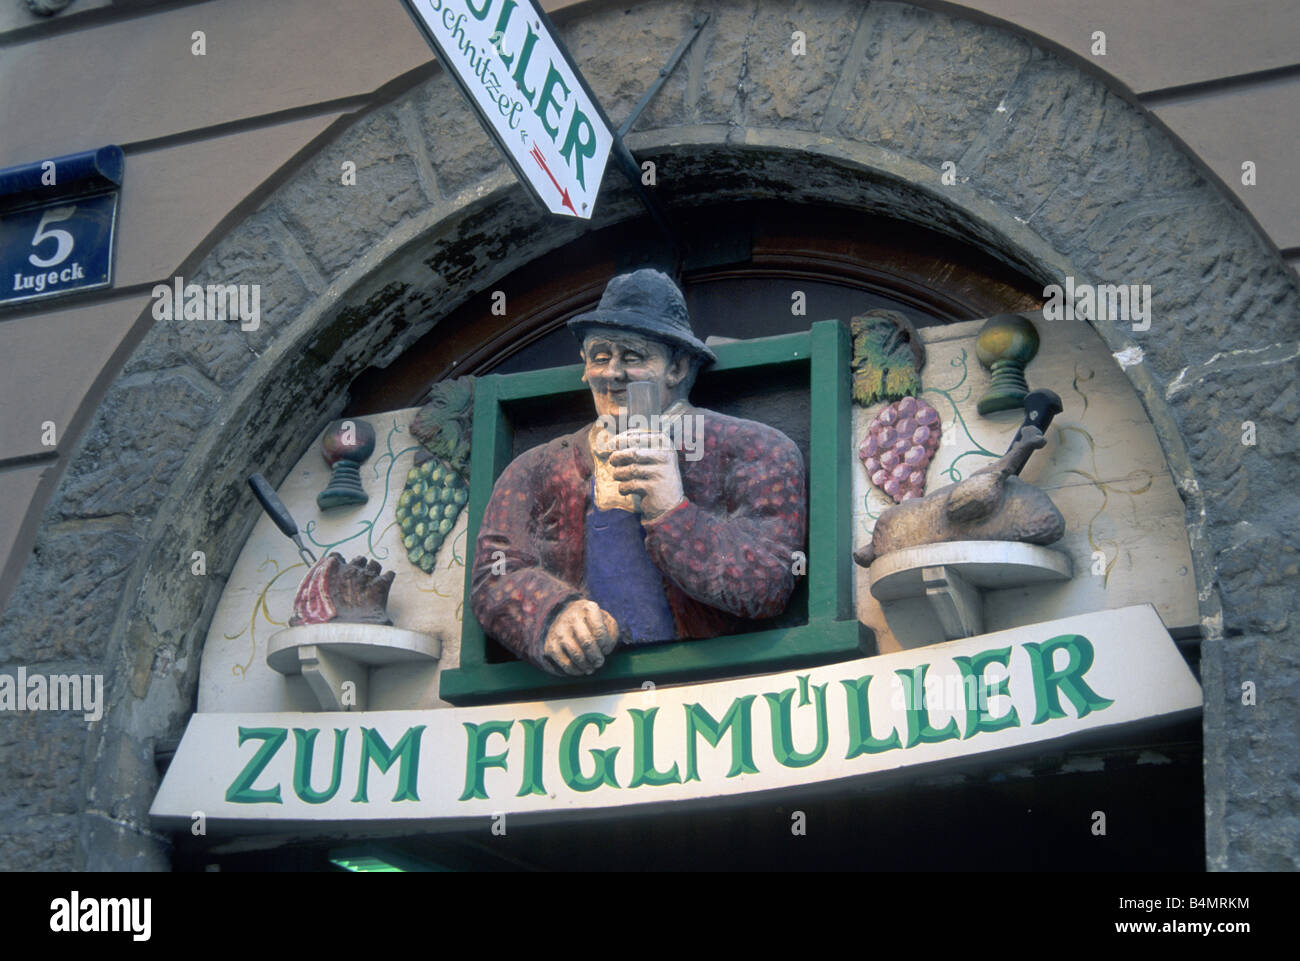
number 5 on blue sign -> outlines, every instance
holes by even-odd
[[[110,145],[97,149],[0,169],[0,312],[10,305],[112,286],[113,250],[117,210],[124,169],[124,154],[119,146]],[[48,175],[57,169],[57,183]]]
[[[59,265],[70,256],[74,248],[74,238],[68,231],[55,228],[47,229],[50,224],[68,220],[75,214],[76,205],[52,208],[45,211],[37,227],[30,246],[39,247],[44,241],[53,240],[57,243],[51,258],[42,258],[33,253],[28,256],[29,263],[38,268],[50,268]]]
[[[0,211],[0,306],[108,286],[111,282],[111,252],[118,194],[113,192],[63,199],[14,211]]]

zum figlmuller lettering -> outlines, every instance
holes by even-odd
[[[794,689],[735,697],[719,717],[699,703],[685,704],[685,752],[664,769],[656,757],[655,722],[659,707],[625,709],[631,728],[630,744],[583,748],[583,739],[590,728],[598,738],[617,718],[593,711],[574,716],[553,743],[561,781],[574,792],[700,782],[700,741],[715,749],[729,736],[731,762],[726,778],[758,773],[753,751],[755,703],[767,705],[773,757],[786,768],[808,767],[824,759],[829,743],[828,683],[814,686],[804,674]],[[894,672],[906,695],[902,721],[882,739],[873,734],[867,694],[874,675],[842,680],[835,686],[849,740],[846,759],[970,737],[1022,726],[1015,707],[996,717],[988,711],[989,697],[1008,696],[1009,675],[993,682],[983,676],[990,664],[1008,668],[1013,649],[1009,646],[952,658],[963,675],[978,679],[964,707],[964,730],[953,717],[943,727],[934,727],[923,692],[928,664]],[[520,771],[517,797],[549,794],[545,779],[550,717],[527,719],[466,722],[466,761],[461,801],[490,799],[485,776],[490,768]],[[1083,678],[1094,662],[1094,645],[1081,634],[1064,634],[1044,642],[1018,645],[1028,658],[1034,693],[1034,725],[1068,717],[1060,705],[1063,693],[1080,719],[1115,703],[1094,691]],[[412,726],[391,746],[376,729],[361,727],[360,766],[348,789],[353,803],[369,803],[369,771],[397,769],[394,801],[419,801],[420,744],[425,725]],[[260,746],[226,790],[226,801],[239,804],[283,804],[287,793],[281,783],[258,787],[264,772],[289,741],[289,728],[244,728],[238,728],[238,745],[260,741]],[[329,780],[323,788],[312,783],[313,761],[321,729],[294,729],[292,791],[299,801],[315,805],[333,800],[343,786],[344,755],[354,729],[332,729]],[[815,713],[816,742],[802,751],[793,744],[793,715],[799,708]],[[616,776],[615,757],[630,746],[631,772],[625,786]],[[1054,668],[1054,655],[1061,650],[1069,656],[1065,667]],[[517,723],[522,733],[522,745],[511,735]]]

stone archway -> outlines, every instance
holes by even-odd
[[[658,0],[627,17],[615,9],[580,10],[561,30],[612,117],[621,117],[650,82],[698,5],[714,19],[628,141],[635,153],[658,164],[659,191],[669,206],[732,195],[827,201],[924,225],[979,246],[1049,284],[1069,275],[1084,283],[1152,283],[1156,318],[1141,335],[1113,323],[1096,325],[1144,399],[1188,509],[1205,641],[1202,662],[1207,693],[1233,685],[1238,661],[1282,657],[1281,634],[1295,617],[1281,571],[1257,567],[1260,552],[1283,553],[1300,532],[1297,498],[1287,487],[1296,452],[1283,439],[1296,416],[1294,324],[1300,302],[1296,278],[1232,200],[1152,120],[1096,78],[1004,30],[901,4],[825,3],[794,11],[774,0],[704,3]],[[261,284],[262,328],[157,322],[112,385],[63,477],[1,628],[14,647],[37,646],[102,660],[110,684],[110,711],[87,745],[81,851],[91,868],[166,867],[166,844],[148,828],[156,742],[179,735],[193,704],[200,642],[227,572],[255,517],[243,480],[253,469],[281,477],[321,426],[339,410],[352,375],[396,355],[451,309],[520,265],[577,237],[578,225],[543,223],[446,77],[439,74],[352,123],[215,245],[187,281]],[[1227,866],[1225,703],[1210,695],[1205,713],[1211,866]],[[594,223],[602,227],[638,214],[628,190],[611,182]],[[1274,446],[1239,444],[1245,410]],[[809,56],[792,57],[788,40],[796,26],[808,34]],[[345,159],[357,165],[356,186],[339,182]],[[196,549],[206,554],[206,577],[190,571]],[[941,182],[944,162],[955,163],[956,184]]]

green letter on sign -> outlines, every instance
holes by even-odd
[[[1036,711],[1033,724],[1065,717],[1059,702],[1059,692],[1063,691],[1074,706],[1080,719],[1093,711],[1103,709],[1113,704],[1113,700],[1102,698],[1089,688],[1082,677],[1094,662],[1094,648],[1088,639],[1076,633],[1053,638],[1042,644],[1025,643],[1024,647],[1030,656],[1036,699]],[[1053,658],[1055,651],[1063,648],[1068,652],[1069,658],[1067,665],[1059,671],[1053,669]]]
[[[752,744],[752,721],[750,709],[756,695],[748,695],[734,700],[721,722],[716,721],[707,711],[698,704],[686,705],[687,774],[684,781],[700,780],[697,765],[697,751],[696,734],[701,735],[712,746],[716,747],[725,733],[732,728],[732,766],[726,777],[731,778],[743,773],[759,773],[753,761]]]
[[[238,742],[240,747],[248,739],[263,739],[264,744],[228,788],[226,794],[226,800],[233,803],[282,803],[279,784],[269,789],[253,789],[252,784],[287,738],[287,728],[275,728],[247,729],[240,726]]]
[[[582,157],[593,157],[596,149],[595,131],[590,121],[581,110],[575,109],[564,144],[560,152],[567,165],[573,167],[579,184],[585,189],[585,176]],[[575,145],[577,146],[577,153],[571,158]],[[585,130],[586,136],[582,135]]]
[[[675,761],[669,771],[665,772],[656,769],[653,754],[653,732],[655,717],[660,708],[656,707],[648,710],[630,708],[629,712],[633,720],[634,741],[633,772],[628,788],[633,788],[646,784],[653,786],[660,786],[681,782]]]
[[[480,724],[464,722],[468,737],[468,751],[465,790],[458,800],[484,799],[488,797],[484,785],[486,768],[491,767],[507,768],[507,751],[494,755],[485,755],[484,750],[487,738],[494,734],[499,734],[508,738],[513,721],[491,721]]]
[[[570,94],[569,88],[553,65],[550,64],[546,78],[542,85],[539,102],[534,112],[540,119],[544,130],[549,134],[554,142],[557,138],[559,133],[558,126],[553,127],[549,121],[547,113],[549,107],[556,107],[558,120],[561,108],[555,97],[555,90],[557,86],[563,89],[566,100]]]
[[[785,766],[794,768],[805,767],[819,760],[825,752],[828,744],[828,726],[826,710],[826,694],[827,684],[812,687],[815,704],[815,713],[817,728],[817,740],[812,752],[801,753],[794,749],[792,727],[792,703],[795,692],[794,688],[777,693],[763,694],[769,705],[771,720],[773,752],[778,761]],[[806,676],[799,679],[806,683]]]
[[[521,719],[519,723],[525,734],[524,748],[525,760],[522,782],[516,797],[524,797],[530,795],[546,795],[542,777],[542,767],[544,756],[543,733],[547,718],[537,719]]]
[[[376,729],[362,728],[362,749],[357,793],[352,802],[368,802],[367,791],[369,766],[372,759],[381,772],[387,772],[400,756],[398,783],[393,801],[408,800],[419,801],[416,790],[418,775],[419,747],[424,725],[419,725],[409,729],[391,750]]]
[[[925,678],[929,665],[923,664],[910,671],[900,670],[895,672],[902,683],[906,707],[907,741],[905,747],[910,748],[920,743],[937,743],[951,739],[958,739],[960,734],[954,717],[941,729],[936,729],[931,725],[925,695]]]
[[[294,776],[294,789],[297,796],[306,803],[315,804],[323,803],[333,798],[340,785],[345,741],[348,729],[335,729],[335,745],[331,778],[329,787],[323,792],[317,792],[310,786],[310,778],[314,753],[314,742],[319,729],[294,729],[296,745]]]
[[[613,767],[613,763],[619,748],[590,751],[596,763],[592,777],[585,777],[581,774],[580,761],[580,737],[587,726],[595,725],[599,734],[615,719],[607,715],[596,713],[587,713],[574,718],[562,734],[559,747],[561,775],[566,784],[575,791],[585,792],[593,790],[603,784],[618,788]]]
[[[847,695],[849,738],[849,749],[845,759],[851,759],[863,754],[873,754],[894,749],[901,749],[901,743],[897,729],[892,731],[885,741],[874,737],[871,730],[868,696],[869,685],[872,679],[872,675],[865,675],[855,680],[841,680]]]
[[[961,672],[964,684],[966,699],[966,740],[978,732],[993,732],[1006,728],[1019,726],[1019,716],[1014,706],[1003,716],[995,718],[987,711],[988,697],[1001,695],[1009,696],[1007,689],[1010,679],[1010,675],[991,685],[984,680],[984,670],[991,663],[1008,666],[1010,655],[1010,647],[985,651],[970,657],[954,656],[953,659]]]

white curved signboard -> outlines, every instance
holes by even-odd
[[[430,829],[506,813],[531,818],[577,816],[581,811],[693,801],[873,775],[915,765],[957,761],[1155,719],[1173,720],[1200,710],[1201,689],[1152,607],[1144,605],[1094,613],[896,653],[793,672],[584,698],[441,710],[334,713],[201,714],[193,716],[151,811],[162,826],[183,827],[201,813],[209,829],[237,830],[253,821],[298,822],[303,828],[420,820]]]

